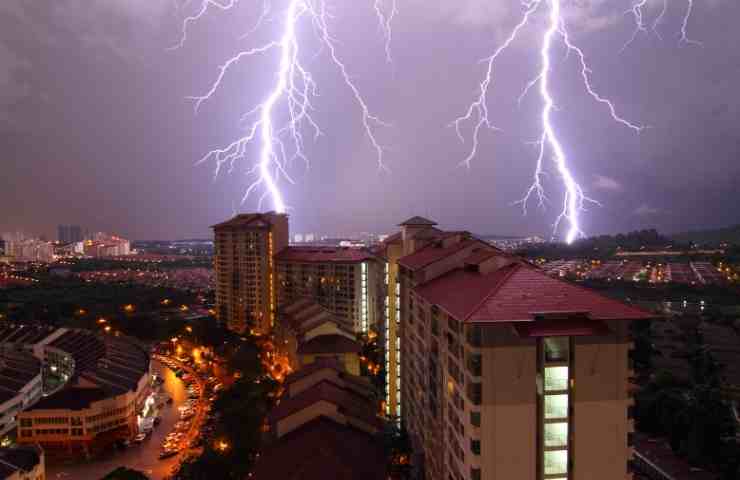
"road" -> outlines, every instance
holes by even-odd
[[[184,382],[177,378],[171,370],[154,359],[152,365],[152,372],[161,374],[165,380],[164,389],[173,399],[173,404],[163,406],[162,417],[162,422],[157,426],[149,437],[141,444],[132,444],[127,450],[111,452],[88,462],[72,464],[46,465],[47,476],[48,480],[98,480],[120,466],[124,466],[141,471],[147,475],[152,480],[161,480],[171,473],[171,469],[179,460],[179,455],[163,460],[158,459],[162,444],[167,434],[172,431],[179,418],[178,407],[187,400],[187,392]]]

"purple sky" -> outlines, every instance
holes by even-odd
[[[56,0],[52,2],[1,0],[0,11],[0,232],[18,229],[52,236],[57,223],[73,223],[138,239],[209,236],[208,226],[240,211],[255,210],[256,196],[239,205],[247,184],[248,163],[239,164],[233,174],[213,179],[213,165],[194,165],[210,149],[232,141],[240,134],[239,117],[266,93],[275,68],[274,56],[240,62],[226,77],[221,91],[196,114],[186,96],[203,94],[213,82],[219,65],[240,49],[253,47],[278,34],[279,18],[263,26],[252,38],[240,39],[261,12],[262,1],[244,1],[227,13],[212,12],[190,30],[188,40],[180,50],[166,51],[179,37],[182,18],[197,9],[198,0],[178,10],[176,0]],[[554,203],[544,213],[533,204],[527,217],[513,204],[528,187],[537,152],[529,143],[539,137],[537,92],[517,106],[516,97],[538,67],[538,44],[544,24],[541,15],[498,64],[489,104],[492,120],[502,131],[483,133],[479,154],[468,169],[459,166],[470,146],[461,144],[448,124],[473,100],[484,66],[477,62],[491,53],[509,32],[521,11],[518,0],[400,0],[393,40],[394,65],[385,64],[382,38],[369,0],[326,0],[334,6],[333,27],[340,53],[373,112],[393,125],[379,131],[391,173],[379,173],[374,154],[361,128],[359,113],[340,77],[305,29],[307,62],[319,85],[315,117],[326,135],[305,148],[312,167],[296,162],[291,172],[297,184],[282,183],[293,231],[340,232],[386,230],[412,214],[427,215],[447,227],[502,234],[549,234],[563,192],[554,173],[546,183]],[[576,58],[556,49],[553,88],[558,106],[557,126],[579,182],[604,206],[591,208],[582,218],[585,231],[592,234],[655,226],[667,232],[740,223],[740,95],[735,91],[740,84],[740,3],[734,0],[697,1],[688,32],[704,46],[679,46],[677,35],[685,2],[672,0],[660,30],[664,39],[642,34],[623,54],[619,51],[634,29],[627,0],[563,0],[573,40],[581,46],[593,65],[593,85],[616,104],[624,117],[652,127],[639,135],[610,121],[606,110],[589,100],[578,80]],[[646,15],[650,23],[660,11],[661,0],[651,0]],[[285,0],[275,0],[273,12],[280,13]]]

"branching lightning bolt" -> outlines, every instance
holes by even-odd
[[[647,28],[644,21],[645,13],[644,9],[648,4],[649,0],[635,0],[631,7],[626,13],[631,15],[634,19],[635,27],[631,36],[622,48],[623,51],[632,44],[640,33],[647,33]],[[688,24],[692,16],[694,4],[694,0],[687,0],[686,7],[682,18],[679,36],[679,43],[689,45],[694,45],[701,46],[701,42],[689,38],[688,33]],[[654,20],[651,27],[653,31],[658,38],[662,39],[658,27],[663,21],[668,11],[668,0],[661,0],[662,5],[660,11]]]
[[[557,171],[563,182],[564,190],[563,207],[555,222],[554,235],[563,221],[569,224],[565,236],[566,243],[571,243],[582,234],[579,217],[587,202],[598,203],[585,195],[583,188],[577,182],[568,162],[568,157],[554,125],[552,115],[555,108],[555,101],[550,88],[552,68],[551,51],[556,37],[560,38],[568,51],[576,54],[580,67],[581,78],[587,93],[596,102],[606,107],[612,120],[636,132],[640,132],[644,128],[619,116],[613,103],[595,90],[590,79],[591,71],[583,51],[571,41],[562,14],[562,0],[532,0],[524,3],[524,14],[505,41],[485,61],[487,65],[486,73],[480,85],[479,94],[463,115],[457,118],[453,123],[459,138],[465,141],[460,128],[465,124],[472,122],[472,148],[462,163],[468,166],[478,153],[479,137],[482,127],[492,127],[487,104],[487,95],[493,80],[494,62],[517,38],[521,30],[530,23],[531,18],[542,4],[548,5],[547,28],[543,36],[540,50],[541,68],[533,80],[528,83],[520,97],[520,101],[532,87],[538,85],[543,107],[541,114],[542,133],[538,145],[538,152],[533,181],[520,202],[525,214],[532,195],[537,196],[539,205],[544,207],[546,199],[542,178],[545,173],[544,164],[546,155],[549,150]],[[641,0],[632,11],[638,20],[638,28],[643,30],[642,9],[647,0]]]
[[[302,63],[298,27],[304,22],[313,27],[331,62],[339,72],[360,110],[364,132],[375,151],[379,168],[385,170],[384,150],[376,136],[377,128],[388,125],[370,111],[368,105],[340,57],[329,27],[329,15],[324,0],[290,0],[282,17],[283,31],[279,38],[250,49],[242,50],[221,65],[215,80],[205,94],[193,97],[196,111],[219,90],[224,78],[233,66],[242,60],[275,52],[279,59],[279,64],[272,87],[263,101],[244,114],[243,119],[247,124],[244,134],[228,145],[208,152],[198,163],[214,160],[216,165],[215,176],[227,164],[232,171],[238,161],[247,158],[249,147],[256,143],[259,147],[258,158],[247,173],[254,178],[242,197],[242,203],[259,188],[264,189],[257,207],[261,209],[263,200],[269,196],[277,213],[286,212],[286,205],[277,183],[281,177],[293,183],[287,171],[290,163],[295,159],[308,160],[304,153],[304,131],[307,127],[315,139],[323,133],[311,115],[313,109],[312,100],[317,97],[317,86],[311,73]],[[203,0],[197,13],[185,19],[180,42],[173,48],[179,48],[186,42],[188,26],[205,15],[210,6],[224,11],[231,9],[239,0],[220,3],[215,0]],[[396,12],[396,5],[394,0],[390,11],[385,10],[380,0],[376,0],[375,8],[386,40],[386,55],[390,61],[391,23]],[[266,0],[258,21],[248,34],[257,30],[267,18],[271,4]]]

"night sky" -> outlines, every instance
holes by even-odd
[[[189,31],[189,39],[180,50],[166,50],[178,41],[182,19],[197,9],[198,0],[178,8],[176,0],[1,0],[0,15],[0,231],[21,230],[53,237],[57,223],[73,223],[142,240],[210,236],[208,227],[238,211],[255,210],[257,196],[240,205],[249,164],[239,164],[234,173],[213,179],[213,165],[194,165],[211,148],[231,142],[240,132],[239,116],[265,95],[277,64],[274,56],[240,62],[226,77],[221,91],[195,114],[190,96],[205,93],[218,73],[218,66],[240,49],[256,46],[279,33],[279,18],[266,24],[251,37],[240,39],[262,10],[262,0],[243,0],[231,12],[212,12]],[[390,173],[380,172],[350,93],[306,28],[305,61],[320,86],[314,116],[326,135],[307,145],[310,169],[298,160],[290,170],[297,184],[282,183],[293,232],[387,231],[413,213],[430,217],[447,227],[496,234],[548,234],[562,198],[559,181],[553,173],[546,182],[553,203],[544,213],[533,204],[526,218],[514,203],[528,187],[536,158],[539,98],[535,91],[518,107],[516,98],[538,69],[538,47],[544,20],[541,15],[498,64],[489,104],[493,123],[502,130],[483,133],[480,154],[468,169],[458,166],[470,147],[460,143],[449,124],[474,98],[484,67],[479,60],[491,54],[511,29],[521,10],[518,0],[399,0],[400,11],[394,24],[392,65],[387,64],[371,0],[327,0],[333,7],[332,26],[340,53],[373,112],[393,125],[379,131]],[[639,135],[611,121],[604,107],[591,102],[578,80],[578,63],[561,48],[555,49],[553,91],[556,95],[558,129],[580,184],[604,206],[591,208],[582,218],[588,234],[609,233],[653,226],[667,232],[740,223],[740,41],[740,2],[733,0],[697,0],[688,33],[704,46],[679,46],[678,35],[685,1],[668,0],[670,9],[661,26],[662,41],[654,35],[640,35],[631,47],[619,53],[634,28],[627,0],[564,0],[573,41],[583,48],[592,65],[594,87],[613,100],[624,117],[651,127]],[[649,23],[658,14],[661,0],[650,0]],[[276,0],[272,11],[280,13],[284,2]]]

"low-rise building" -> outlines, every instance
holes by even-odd
[[[19,446],[11,448],[0,448],[0,479],[5,480],[46,480],[45,463],[45,458],[43,450],[37,446],[29,445],[31,446]]]
[[[285,390],[280,402],[268,415],[269,431],[267,444],[261,453],[251,477],[256,479],[297,478],[304,480],[322,479],[345,480],[381,480],[386,478],[386,458],[378,434],[382,427],[382,421],[376,416],[378,399],[370,382],[347,372],[339,361],[323,358],[287,376],[285,383]]]
[[[59,455],[91,454],[118,439],[130,439],[140,432],[141,414],[151,407],[153,401],[150,395],[149,355],[148,350],[133,339],[98,334],[84,330],[9,325],[0,329],[0,377],[2,381],[0,391],[9,390],[2,405],[4,428],[17,426],[17,441],[21,444],[41,445],[48,454]]]
[[[329,357],[339,360],[347,371],[355,375],[360,375],[360,361],[359,357],[362,347],[357,340],[350,321],[337,316],[311,299],[305,298],[293,303],[280,310],[274,334],[278,348],[289,359],[291,371],[295,371],[321,358]]]

